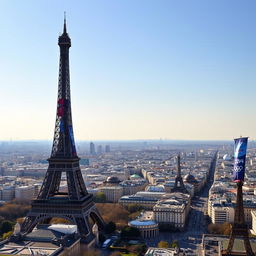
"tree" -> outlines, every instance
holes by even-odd
[[[108,234],[113,233],[116,229],[116,224],[114,222],[110,221],[107,225],[106,223],[105,229],[105,233]]]
[[[174,248],[179,247],[179,244],[177,240],[173,240],[171,244],[171,247]]]
[[[137,218],[140,214],[141,213],[139,210],[138,212],[134,212],[128,215],[129,220],[133,220]]]
[[[93,249],[88,249],[90,250],[87,250],[81,254],[84,256],[100,256],[101,254],[99,250]]]
[[[4,218],[5,219],[12,220],[14,221],[18,218],[26,216],[31,207],[30,205],[14,202],[8,202],[10,203],[6,203],[0,207],[0,216]]]
[[[70,224],[72,223],[68,220],[63,218],[56,217],[53,217],[50,221],[49,224]]]
[[[107,223],[111,221],[115,222],[117,226],[118,227],[127,225],[129,212],[121,205],[116,203],[96,203],[96,206],[100,213],[102,217],[105,221]]]
[[[229,235],[231,231],[231,224],[226,222],[222,224],[210,224],[208,225],[208,229],[209,233],[216,234],[220,234]]]
[[[12,231],[13,225],[13,223],[9,221],[3,221],[1,225],[0,230],[1,234],[8,233],[6,232]]]
[[[140,232],[137,228],[128,226],[124,227],[121,231],[121,237],[123,238],[127,238],[140,237]]]
[[[232,227],[230,223],[225,222],[225,223],[222,224],[222,233],[225,235],[229,235],[231,233],[231,229]]]
[[[144,244],[137,244],[139,245],[134,245],[130,246],[127,248],[129,252],[130,252],[136,255],[144,255],[147,249],[147,246]]]
[[[160,241],[157,246],[159,248],[168,248],[169,246],[168,242],[166,241]]]
[[[94,201],[97,203],[105,203],[106,201],[106,195],[102,192],[97,192],[95,196]]]
[[[130,204],[130,206],[129,204],[127,208],[130,213],[132,213],[137,212],[142,210],[142,207],[140,205],[136,204]]]
[[[122,253],[117,251],[115,251],[111,253],[110,256],[122,256]]]
[[[8,232],[3,234],[2,236],[3,240],[4,240],[10,237],[13,233],[14,232],[10,231]]]

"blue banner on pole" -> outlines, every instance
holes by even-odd
[[[246,154],[248,138],[246,137],[242,138],[239,138],[235,139],[234,156],[234,166],[233,177],[234,181],[242,181],[244,180],[245,168],[246,158]]]

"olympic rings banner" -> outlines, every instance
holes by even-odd
[[[239,138],[235,139],[234,156],[234,166],[233,177],[234,181],[238,182],[239,181],[243,181],[244,179],[245,169],[246,157],[246,153],[247,147],[248,137],[242,137],[244,138]]]

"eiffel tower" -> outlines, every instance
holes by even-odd
[[[253,256],[255,256],[254,252],[252,250],[249,238],[248,232],[248,228],[245,222],[244,214],[243,201],[243,196],[242,191],[243,181],[238,181],[237,184],[237,195],[235,213],[234,222],[232,226],[231,232],[227,249],[223,251],[222,250],[222,255],[225,256],[238,255],[237,252],[234,252],[233,249],[234,241],[236,237],[238,238],[242,237],[244,242],[245,253],[243,254],[240,253],[239,255]]]
[[[187,189],[186,189],[184,184],[183,181],[181,174],[180,159],[180,154],[178,154],[177,159],[177,174],[175,180],[175,184],[173,189],[171,189],[171,192],[175,192],[188,193]]]
[[[40,222],[44,222],[54,217],[63,218],[76,225],[82,241],[88,243],[94,238],[92,231],[92,225],[89,219],[91,218],[98,226],[101,231],[104,227],[104,222],[92,200],[92,195],[87,192],[80,168],[79,162],[80,158],[77,156],[73,131],[71,109],[70,84],[69,65],[69,49],[71,46],[71,40],[67,32],[66,23],[66,19],[64,19],[64,27],[62,35],[58,39],[58,44],[60,48],[59,76],[58,83],[58,94],[56,120],[52,150],[50,158],[48,160],[49,166],[37,199],[32,201],[32,207],[21,227],[21,234],[24,235],[32,231],[35,226]],[[68,192],[64,193],[59,191],[62,174],[63,172],[66,176]]]

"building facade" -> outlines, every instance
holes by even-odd
[[[154,219],[160,224],[168,224],[178,229],[183,230],[185,226],[187,217],[190,209],[190,197],[188,194],[178,193],[173,193],[172,197],[167,199],[165,199],[158,201],[156,205],[153,208],[154,215]]]
[[[142,237],[146,239],[157,237],[159,234],[159,229],[158,224],[156,221],[152,220],[133,220],[128,223],[129,226],[137,228],[140,232]]]
[[[123,193],[123,187],[119,186],[110,186],[108,187],[101,187],[99,188],[100,192],[103,192],[105,194],[106,198],[107,201],[110,202],[117,203],[120,198],[122,197]]]
[[[15,188],[15,199],[18,201],[29,201],[33,199],[35,195],[35,187],[33,186],[20,186]]]

